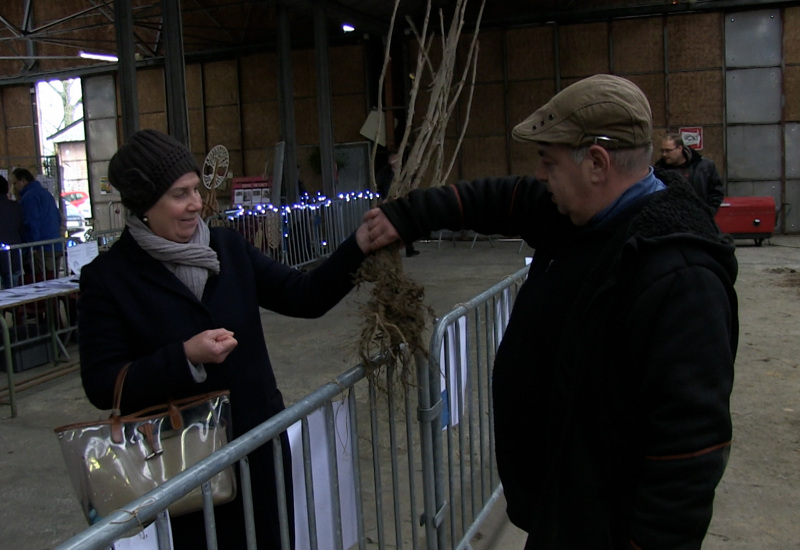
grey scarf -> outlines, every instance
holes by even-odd
[[[126,224],[131,234],[141,248],[155,259],[160,261],[186,285],[199,301],[202,297],[209,272],[219,273],[220,265],[216,252],[208,246],[210,239],[209,227],[201,219],[194,234],[188,243],[179,243],[157,236],[137,216],[127,213]]]

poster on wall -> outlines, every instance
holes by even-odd
[[[703,127],[683,127],[679,129],[679,131],[685,145],[696,150],[703,150]]]

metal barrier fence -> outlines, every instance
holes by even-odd
[[[225,212],[207,219],[210,226],[226,226],[235,229],[257,248],[270,257],[292,267],[301,268],[329,255],[360,225],[362,216],[371,206],[375,196],[368,191],[339,195],[337,199],[330,199],[321,195],[295,205],[278,208],[266,203],[247,210],[242,208]]]
[[[208,548],[216,548],[216,528],[208,480],[232,464],[239,463],[239,486],[244,496],[248,548],[255,548],[253,511],[250,499],[247,455],[262,445],[273,444],[278,486],[284,485],[279,434],[287,429],[292,443],[297,549],[379,547],[427,549],[466,548],[501,491],[493,458],[493,434],[490,371],[512,304],[527,273],[527,266],[441,318],[432,334],[429,359],[417,354],[414,381],[392,372],[378,378],[368,377],[363,366],[355,367],[167,482],[58,546],[57,550],[105,549],[114,541],[149,522],[164,527],[166,507],[198,487],[203,487]],[[280,511],[284,549],[288,547],[288,518],[284,501]]]
[[[64,252],[73,241],[71,239],[59,238],[30,243],[10,245],[1,245],[0,252],[3,256],[0,290],[68,276],[68,271]],[[26,346],[50,337],[46,315],[46,303],[42,302],[34,302],[2,312],[10,326],[15,328],[11,331],[12,349],[15,345]],[[74,304],[67,298],[59,299],[59,308],[56,325],[59,334],[71,333],[76,328],[76,318]],[[66,356],[66,351],[61,344],[61,352]]]

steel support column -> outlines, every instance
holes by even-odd
[[[315,7],[314,16],[315,64],[317,79],[317,98],[319,122],[319,140],[323,193],[330,197],[335,195],[337,187],[334,153],[334,147],[332,123],[331,89],[329,55],[329,45],[325,4],[325,0],[320,0]]]
[[[165,46],[165,70],[166,102],[168,126],[170,134],[185,145],[189,146],[188,114],[186,100],[185,68],[183,42],[182,20],[179,0],[162,0],[163,28],[163,34]]]
[[[119,87],[123,141],[127,141],[139,128],[138,115],[138,98],[133,33],[133,19],[131,5],[131,0],[114,0],[114,13],[116,30],[117,52],[119,63]]]
[[[294,185],[287,185],[290,191],[287,196],[291,202],[296,196],[296,183],[298,179],[297,168],[297,151],[292,64],[291,55],[291,36],[287,8],[282,4],[278,4],[278,38],[277,42],[278,50],[278,68],[279,96],[282,138],[284,142],[283,180],[294,183]],[[280,204],[282,181],[273,181],[272,194],[272,202],[276,205]]]

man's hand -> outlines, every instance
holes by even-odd
[[[203,331],[195,336],[183,343],[185,353],[188,360],[196,365],[202,363],[220,363],[224,361],[229,354],[238,345],[238,341],[233,337],[233,332],[222,328]]]

